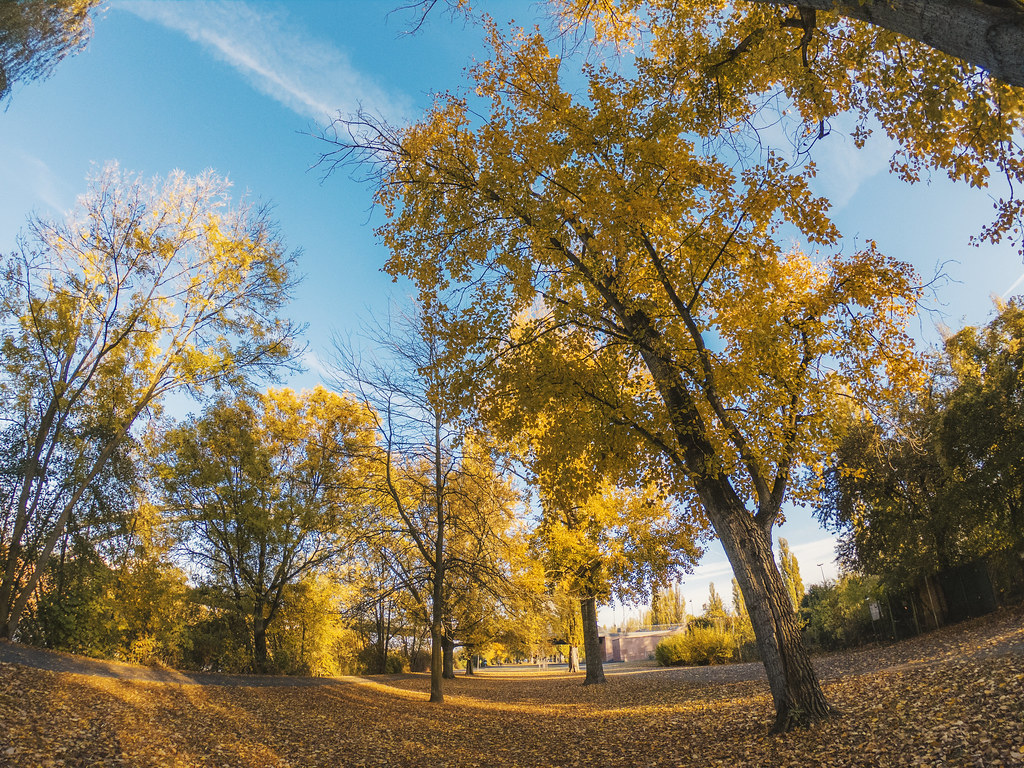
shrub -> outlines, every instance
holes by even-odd
[[[669,636],[659,643],[655,651],[655,657],[662,666],[723,664],[732,658],[734,645],[733,640],[728,633],[713,627],[692,627],[688,633]]]
[[[690,643],[690,663],[698,665],[721,664],[725,663],[731,659],[733,652],[733,640],[727,632],[714,628],[695,628],[688,636]]]
[[[655,650],[655,658],[661,666],[677,666],[687,664],[687,636],[684,634],[673,634],[659,642]]]
[[[863,643],[872,636],[872,623],[869,608],[869,600],[882,600],[878,578],[855,575],[844,575],[836,582],[830,582],[825,585],[813,585],[801,604],[800,615],[804,628],[804,639],[810,646],[829,650],[847,648]]]

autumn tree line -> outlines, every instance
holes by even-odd
[[[425,0],[410,7],[428,15],[440,4],[478,25],[490,53],[470,69],[464,89],[447,91],[412,125],[394,126],[373,114],[342,115],[322,132],[324,169],[356,172],[387,219],[377,232],[388,253],[385,270],[411,280],[417,295],[400,342],[385,322],[373,357],[338,343],[338,395],[253,392],[252,382],[291,360],[296,330],[280,317],[293,262],[258,209],[229,209],[220,192],[181,212],[177,192],[163,205],[133,205],[137,184],[100,183],[79,223],[35,224],[5,283],[5,411],[11,422],[1,604],[8,637],[60,577],[55,572],[87,530],[94,562],[107,566],[144,539],[189,553],[190,584],[211,584],[209,611],[219,599],[245,616],[256,663],[291,604],[286,595],[344,551],[396,585],[375,593],[414,615],[431,638],[432,699],[440,700],[446,649],[460,640],[456,625],[481,627],[527,600],[530,569],[507,553],[528,540],[539,594],[576,600],[587,659],[595,659],[596,607],[612,594],[638,599],[692,567],[707,536],[717,536],[728,555],[768,678],[779,730],[835,715],[816,678],[771,540],[787,503],[820,504],[823,516],[848,530],[848,549],[867,570],[928,569],[939,559],[1016,543],[1020,531],[1011,423],[983,433],[977,416],[1019,404],[1012,300],[986,331],[965,331],[946,347],[950,367],[917,351],[907,329],[925,289],[912,267],[867,240],[847,242],[812,186],[815,155],[829,151],[833,123],[849,122],[857,147],[884,133],[892,143],[891,171],[911,185],[937,173],[995,192],[995,215],[975,240],[1020,244],[1021,199],[1012,193],[1024,173],[1020,58],[1024,12],[1017,2],[619,0],[550,2],[548,31],[503,26],[462,1]],[[165,394],[217,392],[196,419],[162,430],[154,417]],[[503,469],[512,455],[532,495],[530,536],[515,532],[517,487]],[[153,515],[124,530],[104,517],[151,506]],[[393,627],[394,611],[377,607],[377,627]],[[171,181],[207,189],[214,178]],[[587,682],[601,683],[601,670],[588,663]]]
[[[426,312],[411,310],[364,328],[371,349],[337,338],[333,350],[334,389],[262,388],[266,380],[297,366],[300,330],[284,317],[297,263],[260,204],[230,201],[227,182],[212,173],[144,180],[111,166],[96,175],[73,216],[61,222],[32,218],[18,250],[7,258],[2,296],[4,430],[0,474],[5,500],[0,525],[2,635],[11,639],[96,655],[209,670],[324,674],[430,668],[433,699],[443,699],[443,678],[454,676],[454,655],[530,658],[551,653],[555,640],[578,650],[586,641],[590,675],[598,674],[596,606],[612,594],[642,596],[698,550],[664,494],[609,473],[583,500],[568,496],[555,508],[553,491],[530,500],[529,467],[487,429],[462,374],[444,369],[445,341]],[[191,398],[195,412],[183,417],[164,409],[172,397]]]

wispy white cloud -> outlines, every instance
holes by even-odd
[[[832,120],[828,134],[814,143],[810,150],[810,158],[815,163],[816,175],[810,184],[813,192],[828,199],[833,213],[840,211],[850,202],[865,182],[879,174],[888,173],[890,160],[897,146],[879,126],[875,126],[872,135],[863,148],[858,149],[851,135],[856,125],[854,117],[841,115]],[[780,121],[758,128],[759,141],[792,160],[795,155],[794,122]]]
[[[332,382],[337,376],[324,361],[320,354],[308,349],[302,354],[302,364],[307,368],[309,372],[319,377],[322,382]]]
[[[46,217],[62,217],[74,206],[76,194],[74,187],[55,173],[44,161],[33,155],[20,150],[9,148],[0,153],[0,232],[4,233],[3,250],[13,245],[14,234],[22,229],[28,215],[34,213]]]
[[[1002,294],[1001,298],[1005,299],[1016,289],[1024,282],[1024,273],[1022,273],[1014,283]]]
[[[852,127],[852,120],[841,117],[836,120],[831,133],[816,144],[812,151],[817,173],[811,185],[815,192],[828,198],[835,213],[847,205],[865,182],[877,175],[888,173],[891,157],[897,146],[880,128],[876,128],[872,136],[863,148],[858,148],[850,134]]]
[[[361,108],[379,115],[392,122],[402,122],[409,111],[409,100],[402,95],[390,94],[354,66],[348,54],[331,43],[317,38],[289,19],[283,8],[257,7],[245,2],[207,2],[154,0],[150,2],[117,2],[114,7],[134,14],[143,19],[182,33],[240,72],[254,88],[302,116],[323,122],[337,115],[351,116]]]
[[[826,579],[835,579],[838,574],[838,568],[835,549],[837,542],[836,537],[831,536],[813,541],[792,545],[791,550],[796,557],[801,570],[802,579],[805,584],[820,583],[823,572]]]

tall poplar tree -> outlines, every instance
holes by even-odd
[[[791,598],[794,610],[798,609],[804,594],[804,587],[796,557],[789,548],[788,541],[780,537],[778,541],[779,551],[779,566],[782,577]]]

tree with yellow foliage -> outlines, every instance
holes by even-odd
[[[974,243],[1010,240],[1024,250],[1024,200],[1014,192],[1024,180],[1024,147],[1018,139],[1024,126],[1024,8],[1021,0],[685,0],[551,0],[545,5],[555,26],[606,67],[628,66],[629,57],[606,56],[609,47],[643,57],[643,67],[679,98],[689,100],[700,118],[688,129],[705,140],[728,146],[741,141],[749,152],[751,144],[794,150],[803,160],[828,151],[839,139],[837,127],[849,132],[857,146],[863,146],[874,133],[884,133],[894,144],[890,169],[907,183],[927,180],[934,171],[977,188],[995,187],[995,218],[974,237]],[[448,0],[448,6],[472,16],[488,9],[488,3]],[[438,0],[425,0],[418,5],[426,13]]]
[[[597,619],[598,606],[614,597],[621,601],[647,599],[657,587],[689,571],[701,554],[698,543],[704,523],[675,509],[670,480],[649,458],[646,443],[621,420],[621,412],[609,404],[621,401],[623,393],[610,381],[616,374],[586,354],[591,338],[555,329],[539,338],[521,335],[528,325],[513,330],[514,343],[489,370],[489,383],[476,408],[489,429],[524,462],[539,493],[543,513],[534,534],[535,549],[546,568],[549,586],[567,591],[578,602],[587,664],[585,684],[604,682]]]
[[[74,509],[85,500],[113,457],[131,437],[137,421],[172,392],[198,393],[207,387],[242,382],[289,362],[297,329],[278,315],[292,290],[294,256],[286,251],[264,209],[248,203],[231,207],[227,182],[210,171],[194,178],[177,171],[163,181],[145,183],[110,166],[94,179],[76,214],[63,223],[36,219],[20,251],[7,259],[0,301],[4,356],[0,372],[0,397],[18,455],[16,484],[2,510],[0,530],[0,636],[11,638]]]
[[[257,672],[267,671],[267,632],[281,610],[286,592],[342,554],[364,533],[358,497],[353,493],[352,456],[359,454],[367,416],[359,404],[319,388],[298,394],[289,389],[271,390],[257,397],[215,401],[202,414],[169,431],[164,438],[158,472],[165,514],[183,549],[247,621],[252,634],[253,664]]]
[[[785,500],[812,494],[798,469],[816,469],[831,444],[827,417],[838,398],[878,399],[890,388],[915,384],[919,371],[904,324],[917,305],[916,277],[907,265],[882,256],[871,243],[851,253],[804,253],[793,241],[828,249],[840,241],[823,201],[808,190],[809,168],[793,167],[771,152],[756,164],[712,154],[722,146],[699,140],[705,105],[689,97],[657,61],[636,60],[636,72],[627,78],[604,68],[587,68],[587,95],[576,96],[561,84],[564,61],[552,55],[538,34],[507,41],[492,29],[493,59],[474,68],[474,86],[482,105],[443,95],[419,124],[398,131],[371,119],[348,125],[349,137],[328,161],[369,164],[376,174],[378,202],[389,217],[379,233],[392,251],[386,269],[412,278],[453,353],[499,358],[565,331],[564,355],[600,372],[601,388],[591,392],[570,382],[564,401],[593,397],[648,451],[647,461],[672,491],[707,517],[725,548],[749,608],[776,707],[778,729],[831,714],[802,643],[788,593],[772,557],[771,534]]]
[[[503,471],[502,463],[487,436],[472,428],[465,412],[464,373],[445,365],[453,350],[432,316],[421,309],[416,314],[367,328],[376,348],[367,356],[348,342],[336,338],[334,368],[337,386],[349,391],[365,405],[375,439],[358,455],[361,494],[378,515],[372,527],[377,550],[402,589],[409,594],[420,619],[431,628],[431,703],[444,702],[445,658],[453,675],[456,620],[452,603],[476,587],[494,589],[509,575],[501,566],[516,496]]]
[[[59,62],[67,56],[76,53],[86,45],[92,33],[92,17],[102,0],[18,0],[0,4],[0,104],[9,99],[13,86],[18,82],[48,77]]]

